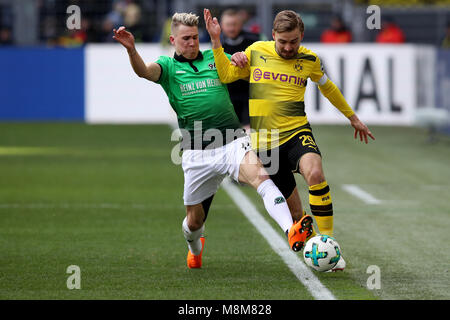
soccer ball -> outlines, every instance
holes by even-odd
[[[341,257],[341,253],[340,246],[334,238],[327,235],[317,235],[307,241],[303,251],[303,255],[305,263],[312,268],[317,271],[324,272],[329,270],[333,268],[337,263]]]

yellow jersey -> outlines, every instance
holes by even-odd
[[[249,62],[245,68],[240,68],[232,65],[221,48],[214,49],[216,67],[221,81],[227,83],[246,78],[250,83],[249,115],[250,119],[252,143],[254,149],[258,150],[271,149],[283,144],[300,131],[305,130],[311,131],[305,111],[304,96],[308,78],[322,86],[329,81],[326,77],[319,57],[312,51],[300,45],[297,55],[291,59],[285,59],[279,56],[275,49],[275,41],[259,41],[249,46],[245,51]],[[354,113],[347,103],[335,106],[348,117]]]

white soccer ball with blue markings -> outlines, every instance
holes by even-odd
[[[308,240],[303,250],[303,255],[305,263],[312,268],[317,271],[323,272],[327,271],[331,269],[336,265],[339,260],[341,256],[341,250],[339,245],[337,241],[332,237],[325,235],[318,235]]]

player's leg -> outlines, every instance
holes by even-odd
[[[182,158],[182,165],[184,173],[184,193],[183,197],[186,210],[186,216],[183,221],[182,226],[183,234],[187,242],[189,251],[187,258],[187,263],[189,268],[200,268],[202,264],[201,259],[205,241],[203,236],[204,228],[204,224],[213,198],[223,178],[218,175],[211,166],[212,160],[212,153],[199,150],[184,150]]]
[[[299,195],[297,187],[296,186],[290,195],[287,199],[286,199],[292,216],[294,221],[298,221],[302,218],[305,213],[303,209],[302,203]]]
[[[309,196],[311,211],[315,218],[321,234],[333,236],[333,213],[332,200],[330,194],[330,189],[326,181],[322,165],[322,159],[318,154],[312,153],[306,153],[300,160],[300,170],[309,186]],[[330,271],[342,271],[346,268],[346,263],[342,255],[336,266]]]
[[[320,155],[315,153],[305,153],[300,159],[299,165],[300,171],[309,187],[309,199],[311,211],[316,220],[320,233],[332,236],[333,234],[333,210],[332,201],[330,193],[330,189],[325,178],[322,165],[322,159]]]
[[[314,228],[308,226],[310,220],[312,221],[311,217],[307,215],[303,208],[300,196],[296,184],[295,178],[293,172],[298,171],[298,162],[304,152],[309,150],[303,147],[299,136],[303,135],[299,132],[299,135],[295,136],[277,149],[273,149],[268,155],[273,157],[276,155],[278,158],[278,165],[273,166],[272,162],[277,159],[271,159],[271,162],[266,165],[271,173],[270,177],[283,194],[286,199],[293,218],[294,222],[300,222],[308,228],[307,240],[316,234]],[[273,171],[274,167],[278,169],[274,173]],[[302,218],[307,221],[303,223]]]
[[[292,171],[302,174],[309,187],[309,199],[311,211],[316,220],[319,229],[319,233],[327,234],[331,235],[333,231],[333,215],[331,199],[328,186],[325,179],[322,167],[322,160],[320,151],[310,130],[305,130],[300,132],[283,145],[286,150],[288,160],[290,164]]]
[[[294,222],[285,198],[280,190],[270,178],[256,154],[251,150],[246,153],[239,167],[239,181],[250,185],[256,189],[258,193],[262,198],[266,209],[271,217],[275,220],[285,233],[287,235],[290,247],[295,251],[299,251],[302,249],[307,237],[312,233],[312,217],[306,216],[298,221]],[[292,189],[295,188],[295,181]]]
[[[271,216],[285,232],[289,230],[293,223],[291,214],[285,198],[280,191],[269,177],[260,160],[252,150],[250,150],[245,155],[239,167],[239,177],[238,175],[239,182],[248,184],[257,190],[258,194],[262,197],[266,209]]]
[[[292,214],[294,221],[301,221],[302,218],[307,215],[305,210],[304,212],[300,198],[297,187],[296,186],[293,192],[292,192],[290,197],[288,199],[287,197],[287,202]],[[313,227],[311,227],[311,231],[307,237],[306,240],[308,240],[316,235],[316,233]]]
[[[299,221],[304,214],[300,197],[298,192],[294,175],[292,171],[286,148],[283,146],[269,150],[258,151],[257,155],[261,160],[271,179],[283,195],[287,201],[292,217],[294,221]]]
[[[188,245],[189,251],[195,255],[199,255],[202,249],[202,245],[200,239],[203,235],[204,229],[204,223],[205,215],[202,204],[189,205],[186,205],[186,216],[182,223],[182,227],[183,233]]]
[[[188,246],[191,252],[197,255],[201,252],[201,244],[197,241],[203,236],[204,228],[204,224],[208,215],[209,209],[213,199],[214,195],[213,195],[198,204],[192,205],[186,205],[186,216],[183,222],[183,233],[188,243]]]
[[[203,203],[192,205],[186,205],[186,217],[183,221],[182,227],[184,236],[187,242],[188,248],[189,250],[187,258],[187,264],[189,268],[200,268],[202,265],[202,255],[205,244],[204,231],[204,223],[206,220],[211,203],[214,195],[201,202]]]

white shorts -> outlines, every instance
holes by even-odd
[[[222,181],[227,175],[231,176],[234,180],[238,181],[240,165],[246,153],[252,149],[249,136],[243,136],[219,148],[207,150],[184,150],[182,156],[182,166],[184,173],[184,193],[183,197],[185,205],[190,205],[199,204],[216,193]]]

